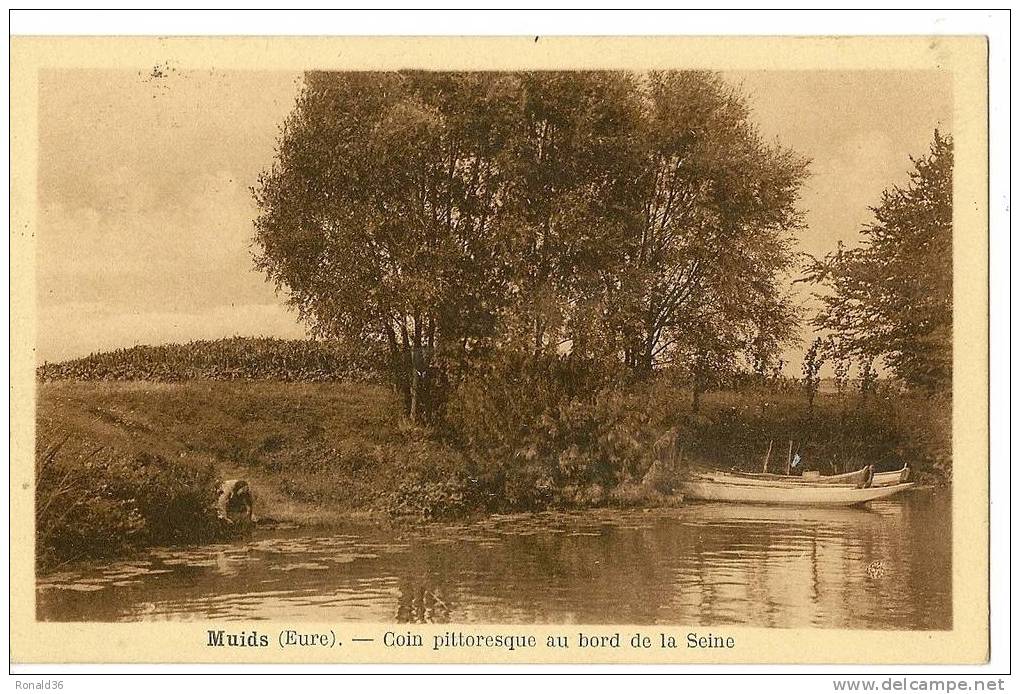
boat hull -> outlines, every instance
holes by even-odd
[[[809,477],[760,473],[752,473],[736,471],[722,471],[710,470],[699,473],[698,477],[710,479],[719,482],[727,482],[767,486],[811,485],[816,486],[823,485],[834,485],[856,487],[862,487],[869,486],[872,474],[870,468],[866,467],[857,471],[836,476],[825,476]]]
[[[686,499],[751,504],[801,506],[851,506],[889,497],[911,488],[914,484],[908,483],[882,487],[853,488],[830,485],[795,485],[769,486],[721,482],[710,479],[695,479],[682,482],[681,489]]]
[[[907,482],[910,474],[910,469],[906,466],[902,469],[889,472],[876,473],[873,475],[872,486],[891,486]]]

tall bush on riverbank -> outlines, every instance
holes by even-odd
[[[158,544],[174,544],[206,541],[216,537],[222,532],[213,507],[218,484],[210,466],[194,466],[141,452],[129,457],[104,456],[102,449],[76,455],[58,443],[42,450],[36,460],[36,563],[41,569],[74,559],[113,556],[135,547]]]
[[[656,444],[673,426],[676,402],[670,407],[649,406],[651,400],[668,400],[663,380],[629,382],[625,368],[611,369],[599,363],[566,356],[548,355],[536,358],[525,354],[507,353],[461,382],[445,411],[441,433],[470,460],[470,476],[483,491],[476,496],[488,510],[529,510],[538,508],[600,505],[607,502],[616,486],[643,479],[656,459]]]

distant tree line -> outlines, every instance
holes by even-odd
[[[63,380],[98,381],[146,380],[160,382],[177,382],[193,380],[266,380],[312,382],[325,382],[366,380],[372,365],[361,355],[352,353],[346,346],[336,342],[233,337],[216,340],[200,340],[182,344],[172,343],[155,346],[143,345],[103,352],[61,362],[47,362],[37,367],[36,376],[42,382]]]
[[[793,336],[798,317],[786,288],[799,261],[792,234],[803,225],[797,195],[807,173],[807,160],[787,148],[764,141],[752,123],[745,98],[716,73],[686,72],[345,73],[308,72],[295,108],[282,127],[275,160],[253,191],[260,212],[255,222],[256,262],[317,334],[379,353],[412,421],[429,417],[456,379],[504,353],[603,364],[640,378],[665,365],[685,375],[697,395],[722,374],[752,363],[766,372]]]

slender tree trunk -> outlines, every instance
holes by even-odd
[[[646,336],[644,341],[643,350],[641,357],[641,369],[646,374],[652,373],[653,363],[654,339],[654,333],[650,331]]]
[[[412,391],[414,386],[414,376],[413,349],[411,336],[407,330],[406,317],[401,317],[400,329],[402,348],[400,354],[399,373],[403,376],[400,385],[404,402],[404,414],[412,418],[412,411],[415,407],[414,399]]]
[[[410,396],[409,417],[412,423],[420,423],[420,399],[421,395],[420,388],[420,378],[422,357],[421,353],[422,339],[420,316],[416,315],[414,321],[413,339],[411,344],[410,375]]]
[[[419,405],[418,401],[419,395],[419,380],[417,371],[414,367],[414,360],[412,356],[412,362],[410,378],[409,397],[409,418],[412,423],[418,423],[419,415],[418,411]]]
[[[389,352],[389,366],[391,383],[395,394],[401,398],[402,407],[405,414],[409,411],[410,403],[406,386],[405,373],[402,363],[403,354],[391,321],[387,319],[384,323],[384,330],[387,340]]]
[[[773,442],[774,441],[770,440],[768,448],[764,458],[762,472],[765,473],[768,471],[768,466],[771,452],[772,448]]]
[[[702,396],[706,389],[709,374],[705,365],[701,360],[696,360],[692,376],[692,408],[694,413],[699,413]]]

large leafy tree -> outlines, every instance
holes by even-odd
[[[645,165],[639,184],[642,196],[641,219],[625,279],[630,311],[622,327],[627,339],[625,361],[638,371],[649,371],[659,364],[673,364],[690,372],[696,391],[710,373],[735,362],[736,355],[761,359],[763,350],[774,355],[790,336],[797,316],[781,282],[796,261],[792,233],[802,225],[797,205],[799,188],[807,174],[807,161],[791,151],[763,142],[751,121],[744,97],[714,72],[653,72],[645,78]]]
[[[605,278],[624,262],[627,241],[636,219],[637,194],[634,183],[642,166],[639,133],[641,112],[635,78],[623,72],[538,72],[517,74],[520,93],[517,126],[505,160],[512,179],[506,205],[514,224],[506,259],[513,271],[511,310],[506,317],[507,341],[534,353],[555,353],[568,345],[573,350],[589,349],[593,321],[611,298],[606,296]]]
[[[842,247],[810,265],[806,278],[823,286],[826,291],[818,295],[824,306],[813,322],[816,327],[832,334],[839,352],[867,364],[879,357],[896,376],[910,386],[933,392],[951,387],[952,351],[952,197],[953,139],[936,131],[928,154],[911,160],[914,166],[907,186],[894,186],[883,192],[881,202],[872,209],[875,220],[862,229],[860,245],[850,248]]]
[[[330,73],[308,73],[295,109],[285,122],[272,168],[263,174],[254,193],[260,211],[255,224],[256,262],[317,333],[383,357],[413,421],[433,410],[445,384],[501,347],[546,358],[564,353],[624,362],[643,374],[659,364],[679,364],[700,384],[742,354],[775,354],[795,320],[779,280],[794,258],[789,233],[800,224],[794,202],[807,164],[792,153],[760,141],[741,96],[712,73]]]
[[[508,277],[499,258],[501,211],[509,180],[499,162],[512,129],[513,87],[509,78],[479,74],[413,73],[309,73],[296,107],[282,129],[275,165],[261,177],[255,194],[260,213],[255,225],[256,264],[288,294],[289,301],[316,332],[387,353],[390,373],[404,397],[406,414],[417,421],[430,409],[435,383],[449,367],[486,348],[491,341]]]

